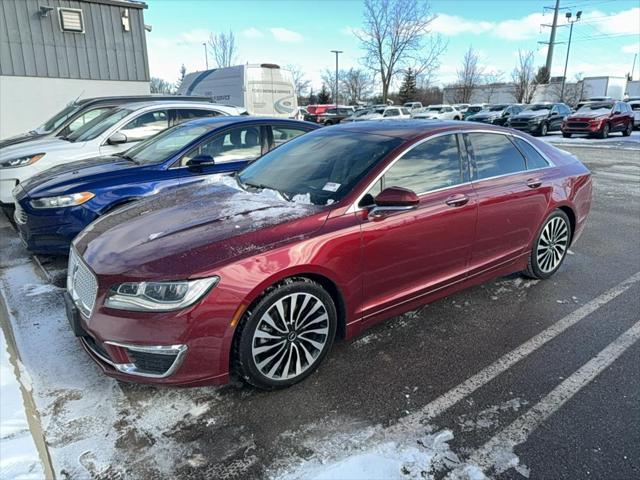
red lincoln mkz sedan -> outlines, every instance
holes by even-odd
[[[69,262],[67,306],[71,324],[87,352],[107,374],[123,380],[185,385],[227,382],[231,371],[259,388],[285,387],[304,379],[321,363],[336,338],[351,338],[374,324],[470,286],[519,270],[534,278],[548,278],[558,270],[569,248],[583,230],[592,200],[590,171],[575,157],[520,132],[491,126],[454,122],[391,121],[387,122],[357,122],[310,132],[271,151],[233,177],[226,177],[197,188],[180,189],[131,204],[94,222],[74,240]]]

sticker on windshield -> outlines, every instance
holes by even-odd
[[[339,188],[340,188],[341,184],[332,182],[327,182],[322,189],[324,191],[336,192]]]

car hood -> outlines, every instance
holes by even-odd
[[[289,202],[283,199],[275,191],[249,192],[240,189],[230,176],[201,183],[198,188],[181,188],[141,200],[99,218],[76,237],[73,244],[93,271],[100,275],[139,280],[152,279],[177,280],[207,275],[216,267],[239,257],[253,255],[276,245],[302,238],[322,227],[330,210],[326,207]]]
[[[22,184],[24,191],[32,198],[60,195],[73,192],[78,188],[85,186],[98,178],[101,182],[110,177],[120,177],[124,172],[128,173],[132,169],[139,169],[143,168],[130,161],[118,156],[93,157],[92,158],[58,165],[42,172],[26,180]]]
[[[10,137],[0,141],[0,148],[4,148],[13,145],[30,141],[41,138],[47,135],[46,133],[39,133],[35,131],[24,133]]]
[[[4,160],[23,157],[21,156],[32,155],[40,153],[52,154],[65,151],[72,152],[84,148],[86,142],[71,142],[58,138],[48,138],[44,138],[38,139],[9,146],[0,150],[0,160]]]
[[[513,116],[510,119],[528,120],[530,119],[544,117],[548,116],[549,112],[549,110],[540,110],[538,111],[529,111],[525,113],[524,112]]]
[[[488,112],[486,113],[478,113],[471,116],[468,118],[475,119],[480,119],[497,118],[501,116],[501,112]]]
[[[367,115],[363,115],[353,120],[355,121],[359,121],[372,120],[384,118],[382,114],[369,114]]]
[[[600,118],[608,117],[609,115],[609,111],[604,112],[592,111],[590,112],[577,112],[569,116],[568,119],[572,119],[585,118],[589,119]]]

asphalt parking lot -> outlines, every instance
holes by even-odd
[[[463,292],[379,325],[353,341],[336,344],[328,359],[310,379],[285,391],[262,393],[237,382],[221,388],[171,389],[119,383],[103,376],[74,339],[65,320],[61,294],[64,260],[39,259],[47,273],[25,253],[7,220],[1,219],[0,280],[3,328],[10,327],[20,358],[23,380],[28,383],[46,446],[41,456],[49,457],[58,478],[291,478],[350,478],[347,473],[372,468],[370,478],[429,478],[482,478],[480,471],[492,478],[623,479],[640,478],[640,223],[640,148],[584,148],[576,144],[562,147],[578,155],[594,174],[594,201],[587,228],[558,273],[548,281],[532,281],[515,274]]]

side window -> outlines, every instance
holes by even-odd
[[[403,114],[406,115],[410,115],[410,110],[407,108],[403,108],[401,109]]]
[[[239,127],[215,136],[196,147],[186,154],[180,161],[180,166],[186,166],[189,160],[200,155],[208,155],[212,157],[215,163],[225,163],[229,162],[253,160],[261,155],[261,131],[260,127],[255,127]]]
[[[383,117],[384,116],[386,117],[399,116],[399,113],[397,109],[387,109],[384,113]]]
[[[514,137],[514,141],[516,145],[526,158],[527,168],[529,170],[540,168],[544,168],[550,165],[548,163],[544,158],[533,146],[526,141],[518,137]]]
[[[127,142],[139,141],[148,138],[165,129],[168,127],[168,116],[166,110],[148,112],[143,114],[131,121],[120,130],[123,133],[127,136]]]
[[[276,127],[272,127],[274,148],[307,132],[307,130],[292,128]]]
[[[186,121],[200,118],[211,117],[215,117],[220,115],[220,113],[216,111],[212,110],[200,109],[178,109],[175,123],[178,124]]]
[[[83,126],[99,116],[114,107],[105,107],[103,108],[96,108],[88,111],[82,114],[77,118],[70,123],[65,129],[67,134],[72,133],[77,129]]]
[[[456,135],[444,135],[425,142],[417,146],[408,152],[393,165],[384,175],[384,188],[395,186],[409,189],[419,194],[446,187],[457,185],[462,181],[459,150]]]
[[[621,105],[620,103],[616,103],[614,109],[614,114],[618,114],[622,112]]]
[[[472,133],[467,134],[468,148],[472,156],[475,160],[475,174],[477,180],[513,173],[520,172],[526,170],[524,158],[508,138],[507,136],[499,134],[481,133]]]
[[[450,107],[445,107],[445,112],[449,113],[453,111],[454,110]]]
[[[551,111],[551,115],[556,115],[560,113],[559,108],[558,106],[554,106]]]

